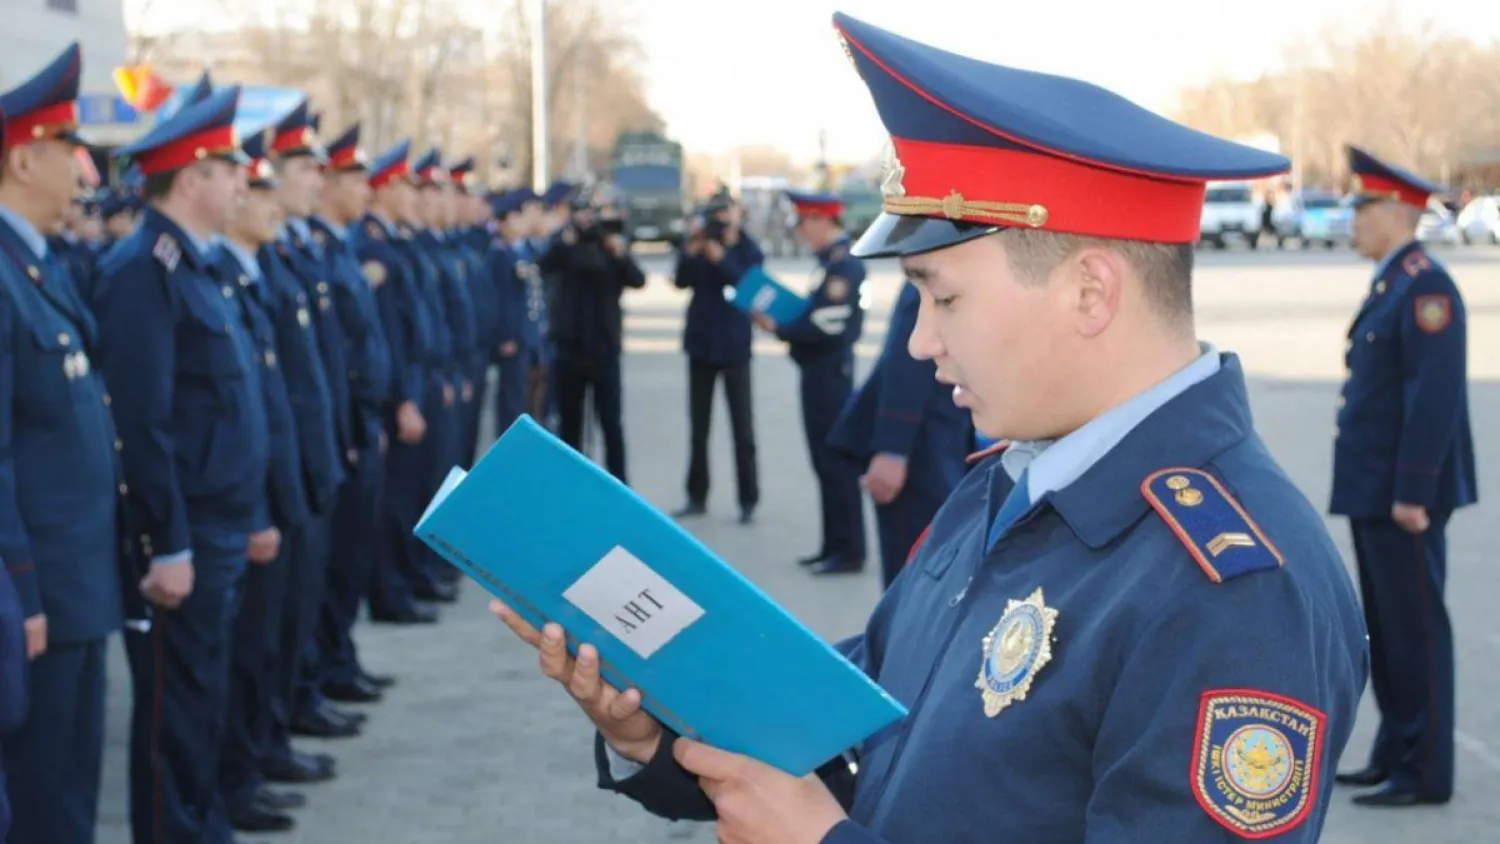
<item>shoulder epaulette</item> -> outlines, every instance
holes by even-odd
[[[373,240],[384,240],[386,235],[382,226],[375,220],[371,219],[366,221],[365,226],[365,232],[368,237]]]
[[[1434,267],[1423,249],[1417,248],[1405,257],[1402,263],[1403,270],[1409,275],[1414,277]]]
[[[172,235],[164,232],[158,238],[152,250],[153,255],[170,274],[175,270],[180,260],[182,255],[180,246]]]
[[[830,264],[843,260],[849,254],[847,249],[844,245],[840,244],[831,248],[827,259]]]
[[[967,455],[965,459],[966,465],[972,466],[993,455],[1001,453],[1009,447],[1011,443],[1007,440],[1001,440],[979,451]]]
[[[1285,563],[1282,555],[1240,505],[1216,478],[1204,470],[1195,468],[1167,468],[1149,475],[1141,485],[1142,494],[1182,542],[1211,580],[1218,583],[1255,571],[1278,568]]]

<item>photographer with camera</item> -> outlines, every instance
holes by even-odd
[[[734,287],[747,270],[764,262],[763,250],[742,230],[740,206],[725,192],[712,197],[693,219],[690,235],[679,256],[674,277],[676,287],[694,291],[687,312],[682,347],[688,357],[691,446],[686,486],[687,502],[673,514],[682,517],[705,514],[709,485],[708,441],[715,385],[722,375],[734,446],[741,523],[750,523],[759,497],[751,390],[751,327],[749,317],[727,300],[726,290]]]
[[[620,210],[611,197],[597,194],[576,200],[570,222],[561,229],[539,264],[543,273],[558,278],[552,307],[549,335],[555,346],[554,381],[559,419],[559,438],[581,451],[585,394],[591,389],[604,444],[606,469],[622,482],[626,482],[626,463],[622,419],[621,356],[623,323],[620,298],[626,288],[643,288],[646,276],[631,255]]]

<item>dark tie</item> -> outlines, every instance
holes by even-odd
[[[1022,473],[999,510],[991,526],[986,547],[987,551],[992,549],[1006,530],[1030,508],[1031,503],[1028,485],[1028,469]]]

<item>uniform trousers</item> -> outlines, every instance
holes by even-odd
[[[626,459],[622,417],[622,389],[620,359],[618,355],[596,358],[562,350],[552,365],[559,421],[559,438],[576,449],[582,451],[586,396],[591,391],[604,445],[605,465],[610,474],[622,482],[626,482]]]
[[[853,363],[851,350],[841,350],[804,359],[799,365],[801,371],[800,390],[804,430],[812,466],[818,482],[822,521],[822,540],[819,556],[837,557],[848,563],[862,563],[866,555],[863,508],[858,469],[828,446],[828,437],[853,388],[852,376]]]
[[[750,509],[758,504],[759,493],[751,382],[751,362],[747,360],[737,364],[724,366],[699,358],[689,358],[689,396],[691,449],[686,488],[689,501],[700,506],[706,502],[710,488],[708,445],[715,387],[722,376],[728,411],[736,465],[738,502],[741,508]]]
[[[377,548],[375,529],[384,477],[384,460],[377,446],[360,450],[358,459],[340,493],[333,517],[327,586],[317,634],[319,663],[311,671],[315,683],[350,683],[362,672],[352,634],[361,602],[374,571]]]

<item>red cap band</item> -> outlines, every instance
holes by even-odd
[[[1390,179],[1380,175],[1368,174],[1356,174],[1353,178],[1353,187],[1355,193],[1365,197],[1394,200],[1425,210],[1431,195],[1426,191],[1420,190],[1402,181]]]
[[[409,175],[408,161],[402,160],[397,162],[390,167],[382,171],[371,173],[369,180],[371,188],[378,189]]]
[[[187,136],[139,154],[136,158],[143,175],[148,176],[180,169],[196,162],[214,158],[223,158],[233,156],[239,148],[231,125],[225,125]]]
[[[828,202],[793,202],[795,209],[799,216],[819,215],[831,218],[839,217],[845,205],[841,202],[826,201]]]
[[[78,121],[78,107],[76,101],[64,101],[30,112],[18,115],[6,115],[3,147],[7,149],[77,130]]]
[[[281,154],[310,149],[316,146],[317,141],[316,136],[310,126],[303,126],[277,133],[272,145],[272,151]]]

